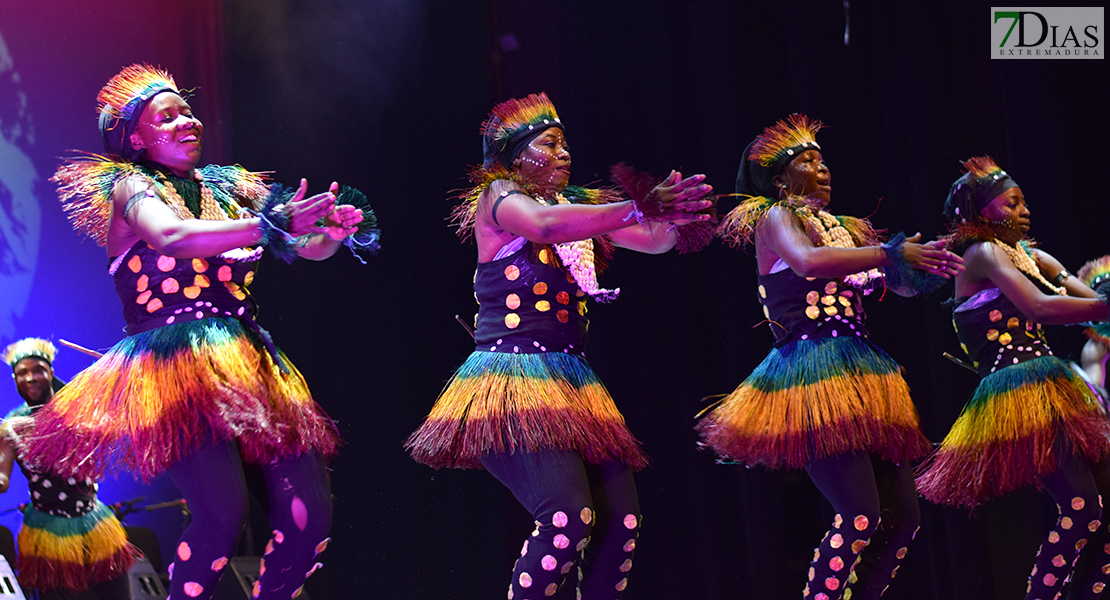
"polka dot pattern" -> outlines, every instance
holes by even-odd
[[[113,271],[118,292],[125,301],[125,318],[132,327],[146,327],[145,323],[153,319],[160,324],[173,324],[187,318],[194,320],[211,317],[240,317],[253,310],[247,289],[254,277],[253,263],[260,255],[260,251],[242,253],[245,260],[232,260],[221,257],[186,259],[179,260],[159,254],[146,244],[138,244],[133,249],[126,268]],[[213,280],[221,282],[222,286],[212,287]]]
[[[72,477],[65,479],[43,475],[35,472],[32,466],[23,465],[29,474],[28,485],[34,507],[40,512],[55,516],[72,518],[84,515],[96,507],[96,487],[86,480],[78,481]]]

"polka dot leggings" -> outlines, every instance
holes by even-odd
[[[218,582],[236,547],[247,515],[247,488],[237,446],[233,443],[211,444],[205,441],[198,451],[173,466],[168,472],[187,501],[192,517],[177,546],[173,563],[170,567],[171,583],[170,600],[210,599]],[[261,600],[289,600],[297,593],[307,577],[320,567],[317,557],[327,546],[332,514],[330,486],[323,459],[317,455],[304,455],[261,466],[267,490],[272,537],[267,545],[252,596]]]
[[[483,466],[509,489],[533,517],[536,527],[526,539],[515,566],[507,597],[512,600],[576,599],[576,588],[582,600],[618,600],[627,586],[639,529],[640,516],[638,500],[632,474],[626,465],[618,463],[586,464],[577,452],[543,451],[494,455],[482,459]]]
[[[911,468],[890,463],[862,452],[828,457],[812,461],[805,468],[817,487],[832,505],[836,513],[831,528],[815,551],[803,597],[810,600],[837,600],[850,597],[854,600],[875,600],[883,594],[891,578],[895,575],[920,522],[920,511]]]
[[[1042,479],[1041,484],[1057,504],[1059,516],[1056,524],[1040,547],[1029,579],[1026,600],[1054,600],[1060,596],[1065,583],[1074,576],[1069,598],[1099,599],[1110,571],[1110,554],[1107,554],[1105,527],[1101,525],[1102,509],[1098,486],[1090,464],[1085,459],[1070,452],[1061,452],[1060,463],[1056,471]],[[1088,558],[1073,570],[1082,552]],[[1097,537],[1098,543],[1085,550],[1091,540]]]

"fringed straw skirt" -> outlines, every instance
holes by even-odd
[[[125,338],[55,395],[54,399],[36,414],[34,427],[24,436],[25,454],[59,474],[99,479],[107,472],[129,471],[147,481],[206,443],[237,441],[244,462],[262,464],[307,453],[334,454],[339,439],[333,424],[314,401],[302,376],[283,355],[288,372],[281,370],[255,334],[234,318],[209,318],[159,328]]]
[[[62,588],[79,592],[94,584],[109,580],[126,573],[134,561],[137,550],[127,542],[125,531],[110,509],[97,501],[94,508],[86,514],[76,517],[53,516],[29,506],[24,509],[24,523],[18,537],[19,553],[17,563],[19,584],[26,589],[51,589]]]
[[[898,464],[910,462],[928,454],[931,446],[919,429],[918,416],[898,364],[867,340],[854,336],[795,341],[772,351],[743,383],[697,424],[704,445],[716,453],[721,460],[774,468],[803,468],[810,460],[859,451],[873,453]]]
[[[1110,453],[1110,424],[1092,392],[1064,361],[1052,356],[1044,356],[1002,369],[984,378],[939,448],[921,467],[917,480],[918,491],[932,502],[972,508],[987,500],[1026,485],[1039,483],[1040,478],[1053,472],[1058,467],[1057,452],[1074,452],[1095,463],[1105,460]]]
[[[540,353],[522,354],[475,351],[462,364],[438,399],[424,423],[407,439],[406,445],[415,460],[433,467],[481,468],[480,458],[486,455],[547,450],[575,450],[589,463],[612,461],[625,463],[633,469],[643,468],[648,462],[638,443],[627,427],[609,394],[583,357],[561,353]]]

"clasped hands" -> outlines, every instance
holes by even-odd
[[[336,205],[339,187],[337,182],[332,182],[327,192],[314,195],[306,198],[307,180],[302,178],[295,194],[285,205],[282,210],[289,218],[289,234],[296,237],[312,234],[325,234],[334,241],[341,241],[357,231],[357,226],[363,219],[362,210],[350,205]]]

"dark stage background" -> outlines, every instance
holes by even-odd
[[[462,187],[467,166],[480,160],[479,124],[495,101],[546,89],[567,126],[578,184],[603,181],[609,165],[622,160],[662,176],[671,168],[705,173],[719,191],[730,192],[741,150],[761,128],[797,110],[827,122],[819,138],[836,183],[833,211],[866,216],[890,231],[939,233],[941,204],[962,158],[989,152],[1019,181],[1032,207],[1035,237],[1071,269],[1110,250],[1105,238],[1108,71],[1104,60],[991,61],[988,2],[851,3],[851,44],[844,44],[845,9],[837,0],[779,2],[643,2],[204,0],[184,5],[153,0],[0,2],[0,150],[19,150],[0,175],[21,181],[0,188],[5,260],[0,266],[0,345],[29,334],[67,339],[105,349],[123,335],[102,249],[70,232],[47,179],[67,149],[99,150],[93,101],[100,86],[123,65],[142,60],[166,66],[185,87],[200,86],[193,103],[206,125],[206,162],[238,162],[291,185],[304,176],[318,192],[334,179],[368,192],[383,227],[383,252],[364,266],[344,253],[325,263],[267,264],[253,289],[263,308],[260,319],[297,363],[349,442],[333,465],[336,519],[325,569],[313,578],[312,598],[348,597],[477,599],[502,597],[530,519],[501,486],[483,472],[435,471],[411,462],[400,447],[472,344],[453,316],[471,317],[474,252],[446,226],[450,190]],[[812,551],[833,515],[804,474],[721,466],[696,448],[693,426],[704,396],[732,390],[762,358],[771,344],[755,295],[754,257],[716,244],[697,256],[620,254],[601,282],[624,290],[619,302],[591,307],[591,361],[655,462],[638,476],[645,522],[627,599],[797,598]],[[924,504],[924,525],[887,598],[968,600],[1020,597],[1038,544],[1056,515],[1048,499],[1026,489],[974,513]],[[944,308],[937,297],[869,302],[871,334],[905,369],[928,437],[941,439],[976,383],[976,377],[940,357],[959,350]],[[125,476],[102,487],[108,501],[142,495],[153,501],[177,497],[168,481],[140,487]],[[182,523],[178,514],[139,515],[158,528],[167,557]],[[1079,329],[1051,328],[1056,353],[1076,357],[1083,339]],[[58,368],[68,378],[91,361],[67,349]],[[0,508],[23,502],[25,491],[14,488]],[[4,407],[18,402],[13,388],[3,388]],[[38,183],[27,190],[28,163]]]

